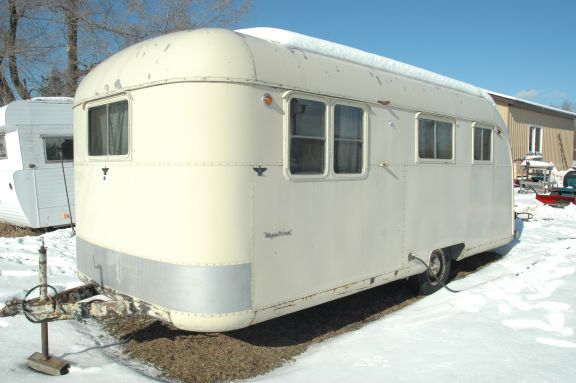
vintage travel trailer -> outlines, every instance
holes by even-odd
[[[0,221],[33,228],[68,226],[74,216],[73,143],[72,110],[73,98],[38,98],[14,101],[0,108]],[[60,155],[62,149],[62,162]]]
[[[89,73],[79,85],[74,103],[75,170],[77,229],[77,264],[81,280],[96,284],[105,294],[130,300],[134,305],[182,329],[194,331],[224,331],[240,328],[399,279],[416,275],[424,293],[440,287],[431,273],[446,281],[451,262],[507,244],[514,236],[512,166],[507,129],[491,98],[481,89],[372,54],[287,31],[261,28],[246,30],[202,29],[170,34],[136,44],[112,56]],[[416,258],[431,266],[428,271]]]

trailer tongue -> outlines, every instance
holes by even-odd
[[[109,316],[112,314],[124,316],[134,314],[136,310],[135,306],[128,301],[112,301],[98,292],[95,285],[91,284],[87,284],[49,296],[44,302],[41,298],[19,300],[14,299],[6,303],[6,306],[0,310],[0,317],[7,317],[22,314],[29,320],[34,323],[40,323],[61,320],[67,320],[87,318],[101,318]],[[41,286],[40,285],[28,291],[27,295]]]

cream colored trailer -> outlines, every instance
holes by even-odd
[[[490,97],[476,88],[393,61],[328,42],[280,30],[261,29],[245,30],[202,29],[166,35],[136,44],[112,56],[89,73],[78,87],[74,107],[77,261],[81,279],[99,284],[106,292],[132,299],[141,307],[182,329],[197,331],[224,331],[240,328],[402,278],[424,273],[424,266],[408,258],[412,253],[438,269],[436,253],[456,260],[507,244],[513,237],[512,167],[507,129]]]

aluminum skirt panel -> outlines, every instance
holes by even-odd
[[[77,269],[99,284],[149,303],[158,305],[168,309],[200,314],[220,314],[237,312],[252,309],[251,280],[251,264],[212,266],[195,266],[171,264],[133,256],[99,246],[77,237]]]

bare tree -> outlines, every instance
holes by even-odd
[[[47,76],[43,75],[39,92],[42,96],[49,97],[61,96],[67,93],[66,75],[63,71],[59,69],[54,67]]]
[[[23,1],[17,4],[16,0],[9,0],[3,4],[3,10],[0,22],[1,27],[0,30],[1,43],[0,48],[0,65],[3,70],[0,73],[0,95],[4,104],[18,98],[26,98],[30,96],[25,80],[21,80],[18,59],[23,47],[17,39],[20,21],[28,10],[34,7],[30,2]]]
[[[564,100],[560,108],[567,111],[576,112],[576,104],[575,104],[568,100]]]
[[[126,46],[147,38],[175,31],[209,26],[228,27],[235,26],[251,8],[251,0],[67,0],[0,0],[0,101],[4,104],[15,99],[47,94],[73,96],[78,82],[90,69],[107,57]],[[61,88],[50,90],[51,86]]]
[[[74,94],[77,84],[79,76],[78,69],[78,0],[69,0],[68,9],[65,9],[65,21],[67,29],[67,66],[66,87],[65,85],[66,94]]]
[[[16,36],[18,28],[18,24],[23,14],[22,10],[16,8],[16,0],[10,0],[8,1],[10,17],[9,18],[9,27],[6,46],[7,46],[7,55],[10,77],[15,88],[19,95],[20,95],[24,98],[29,98],[30,95],[24,83],[20,79],[17,61]]]

